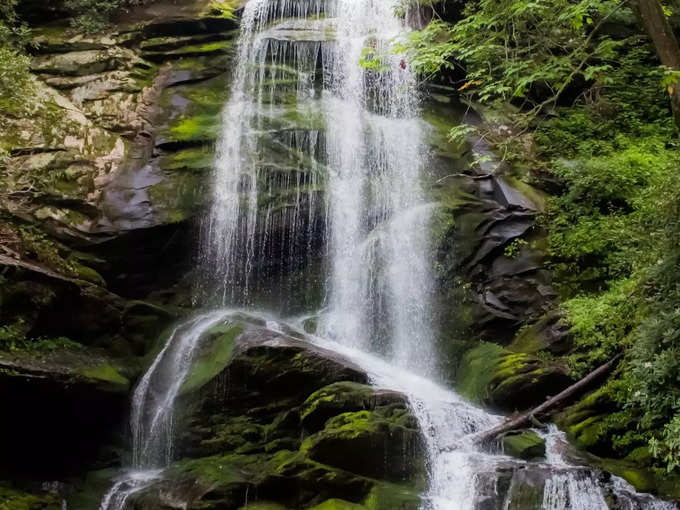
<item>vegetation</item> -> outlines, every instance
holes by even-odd
[[[83,32],[95,32],[107,26],[112,16],[121,11],[131,6],[138,5],[146,3],[146,0],[65,0],[64,5],[71,15],[71,22],[74,28]]]
[[[24,47],[29,41],[30,32],[26,26],[20,23],[16,16],[15,7],[18,0],[0,0],[0,113],[17,114],[25,110],[27,97],[30,97],[32,90],[31,76],[29,72],[30,59],[23,51]],[[3,163],[3,154],[0,152],[0,169]]]
[[[680,263],[680,190],[678,179],[680,148],[674,121],[678,69],[673,60],[677,42],[670,28],[675,18],[670,4],[601,0],[483,0],[467,2],[458,17],[446,20],[441,16],[455,10],[451,3],[435,5],[435,20],[397,47],[425,78],[455,85],[464,101],[500,110],[513,106],[502,136],[493,124],[480,134],[497,143],[504,156],[533,184],[558,183],[560,191],[550,200],[543,222],[549,233],[549,255],[575,344],[567,359],[574,376],[581,376],[619,352],[627,354],[613,381],[601,390],[617,410],[599,425],[598,434],[606,437],[611,451],[622,457],[648,446],[658,467],[671,471],[680,469]],[[452,138],[467,136],[472,128],[467,126],[451,133]],[[505,250],[512,257],[520,246],[514,243]]]

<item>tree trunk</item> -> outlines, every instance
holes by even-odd
[[[528,412],[507,420],[499,425],[483,433],[476,438],[477,443],[483,443],[495,440],[504,433],[532,425],[534,421],[540,417],[544,417],[567,404],[574,397],[581,392],[586,389],[594,382],[601,377],[609,373],[616,365],[623,355],[619,354],[603,365],[591,372],[587,375],[555,396],[547,400],[542,404]]]
[[[669,22],[664,13],[661,3],[657,0],[633,0],[641,21],[648,35],[652,41],[658,56],[663,65],[675,71],[680,71],[680,46]],[[676,125],[680,130],[680,83],[671,86],[668,91],[671,97],[672,107]]]

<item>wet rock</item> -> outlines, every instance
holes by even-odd
[[[546,447],[545,440],[532,431],[516,431],[518,432],[509,433],[503,436],[502,441],[503,452],[508,455],[525,460],[537,460],[545,457]]]
[[[301,448],[311,459],[319,462],[372,478],[400,481],[408,478],[418,467],[418,461],[422,462],[423,452],[423,441],[414,418],[404,406],[402,401],[401,405],[386,406],[370,411],[346,412],[332,418],[326,422],[324,429],[306,439]],[[346,455],[349,450],[355,451],[355,455]]]
[[[134,367],[127,367],[101,351],[61,347],[55,345],[46,351],[30,351],[0,352],[0,406],[7,410],[0,426],[0,439],[3,455],[0,461],[0,469],[10,469],[15,477],[29,473],[33,478],[48,477],[61,477],[74,474],[99,459],[101,445],[109,443],[116,437],[127,413],[130,378],[137,373]]]
[[[499,410],[508,411],[529,409],[543,402],[547,397],[556,395],[573,382],[564,367],[557,364],[541,360],[525,353],[514,353],[495,344],[482,343],[468,351],[462,359],[458,372],[457,387],[462,395],[476,402],[483,403]]]
[[[194,365],[182,390],[180,436],[177,441],[178,455],[185,458],[170,468],[170,480],[150,489],[136,500],[140,508],[162,508],[162,501],[199,505],[203,508],[241,508],[247,493],[249,505],[259,502],[289,508],[309,508],[321,504],[353,504],[363,508],[416,510],[419,506],[418,488],[424,473],[421,435],[403,395],[370,387],[366,373],[344,357],[282,333],[264,329],[262,319],[244,314],[235,314],[203,335]]]

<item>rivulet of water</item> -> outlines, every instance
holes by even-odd
[[[123,510],[130,496],[142,490],[158,479],[162,470],[172,461],[173,429],[173,422],[176,399],[189,371],[195,350],[201,335],[211,327],[220,322],[225,314],[224,310],[199,315],[175,327],[138,384],[133,394],[130,424],[132,435],[132,463],[128,470],[120,476],[101,501],[100,510]]]

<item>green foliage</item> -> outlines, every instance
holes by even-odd
[[[564,303],[570,321],[572,325],[571,332],[574,338],[575,348],[568,358],[575,377],[581,377],[587,374],[593,367],[604,363],[622,349],[630,345],[631,341],[629,337],[632,328],[642,311],[640,300],[631,295],[636,289],[636,282],[632,280],[613,281],[612,288],[603,293],[582,295],[571,299]]]
[[[662,439],[653,438],[650,442],[650,449],[653,455],[660,458],[666,463],[669,473],[680,466],[680,414],[676,414],[672,420],[664,427]]]
[[[71,23],[74,28],[79,31],[89,33],[93,33],[103,29],[109,24],[111,17],[131,6],[138,5],[146,3],[146,0],[65,0],[64,5],[71,13],[73,17]]]
[[[4,45],[0,47],[0,112],[16,114],[24,110],[26,105],[27,96],[33,88],[31,77],[29,72],[30,58],[12,47]]]
[[[583,434],[597,434],[597,441],[608,441],[612,452],[622,457],[647,444],[661,466],[671,471],[680,467],[680,446],[677,439],[680,405],[680,278],[676,276],[680,257],[679,176],[680,153],[667,102],[658,89],[668,82],[668,72],[659,67],[645,41],[632,37],[622,46],[617,67],[610,70],[606,79],[598,79],[573,107],[558,110],[556,116],[539,124],[533,136],[543,157],[551,160],[550,171],[561,183],[565,192],[549,201],[545,224],[549,232],[549,254],[574,337],[574,349],[568,358],[575,375],[582,375],[621,351],[626,353],[625,367],[615,379],[608,393],[615,404],[615,410],[583,430]],[[637,86],[611,86],[607,83],[633,84]]]
[[[526,240],[520,238],[516,238],[509,244],[505,247],[504,251],[504,255],[509,258],[515,258],[520,254],[521,249],[529,244]]]
[[[375,45],[368,45],[362,49],[361,58],[359,63],[362,68],[367,71],[371,71],[375,73],[383,73],[389,71],[389,66],[385,63],[384,56],[380,55]]]
[[[26,111],[28,100],[31,96],[34,88],[30,73],[30,58],[23,53],[23,48],[29,41],[30,32],[27,27],[18,22],[14,8],[17,0],[0,0],[0,114],[18,115]],[[3,154],[0,154],[0,168],[3,163]]]
[[[412,66],[422,74],[429,75],[460,66],[465,70],[466,79],[459,89],[471,98],[483,102],[520,100],[531,103],[535,97],[543,95],[553,102],[575,79],[592,80],[610,70],[620,42],[599,34],[599,24],[620,9],[621,3],[609,0],[583,0],[576,2],[568,0],[482,0],[466,4],[463,19],[453,25],[436,19],[423,30],[414,32],[409,40],[398,48],[408,54]]]
[[[59,337],[53,338],[49,337],[29,338],[27,336],[22,322],[13,324],[0,326],[0,350],[9,351],[25,350],[42,351],[47,351],[61,349],[82,349],[83,345],[64,337]]]

